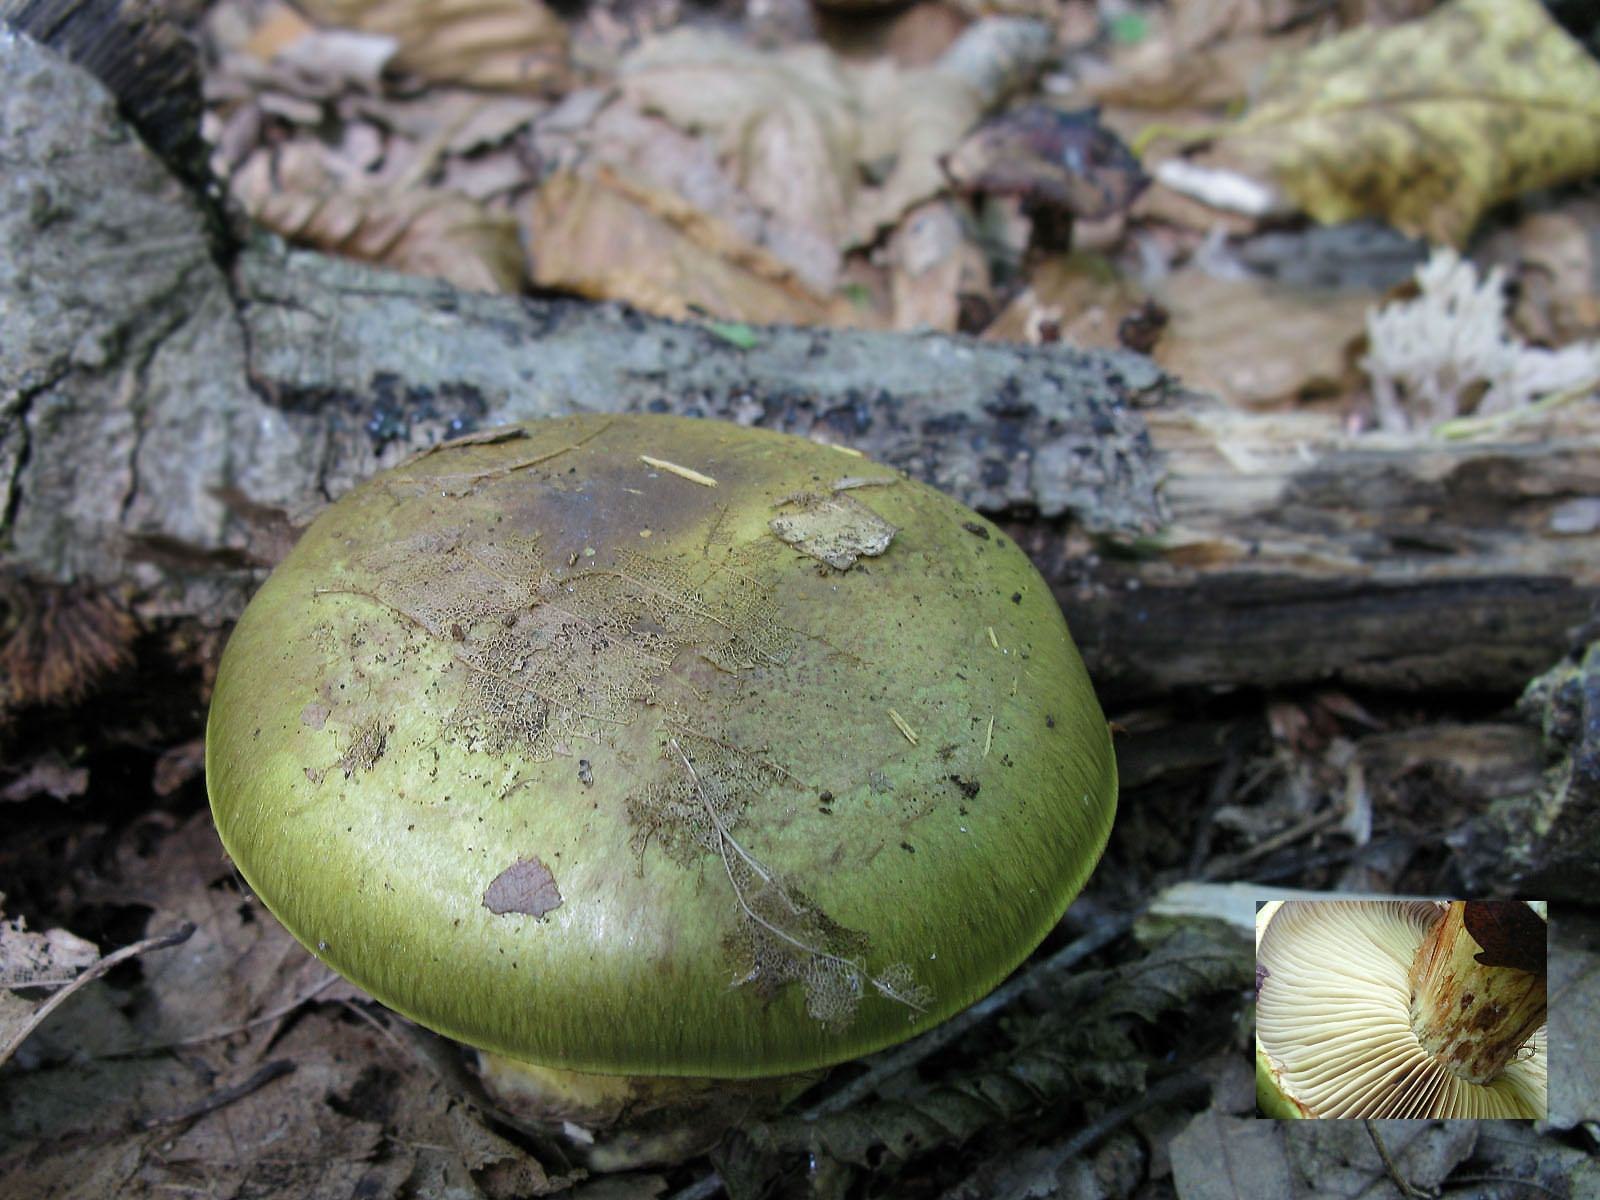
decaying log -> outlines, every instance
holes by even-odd
[[[1577,405],[1539,426],[1473,442],[1347,434],[1336,412],[1253,413],[1234,411],[1215,399],[1174,390],[1143,411],[1162,467],[1167,524],[1124,556],[1086,554],[1095,547],[1038,526],[1015,531],[1053,580],[1080,639],[1095,647],[1099,675],[1133,694],[1212,684],[1273,686],[1315,680],[1407,690],[1516,691],[1559,656],[1600,599],[1600,405]]]
[[[0,207],[0,488],[8,562],[33,578],[91,581],[120,591],[140,612],[227,621],[261,575],[251,531],[263,511],[298,520],[369,472],[456,432],[573,409],[688,413],[759,424],[846,443],[911,472],[1005,522],[1054,585],[1102,687],[1115,702],[1181,688],[1282,687],[1332,680],[1402,688],[1515,690],[1558,657],[1600,593],[1600,540],[1588,513],[1600,474],[1600,429],[1580,407],[1560,436],[1448,445],[1346,438],[1333,416],[1242,414],[1183,390],[1140,356],[986,344],[956,337],[768,328],[747,348],[700,326],[656,320],[614,306],[477,296],[266,243],[219,246],[203,205],[129,134],[101,87],[24,38],[0,38],[0,149],[7,171]]]

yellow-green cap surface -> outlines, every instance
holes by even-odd
[[[585,416],[528,424],[496,438],[439,449],[370,480],[321,515],[248,606],[222,658],[207,733],[207,777],[217,828],[242,873],[282,922],[323,960],[402,1013],[469,1044],[544,1064],[601,1072],[727,1076],[777,1074],[856,1057],[935,1024],[987,992],[1039,942],[1083,884],[1105,844],[1115,807],[1115,767],[1106,726],[1054,598],[1021,551],[994,526],[941,494],[861,457],[786,435],[678,418]]]

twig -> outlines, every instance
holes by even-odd
[[[268,1083],[295,1070],[295,1064],[288,1060],[275,1060],[264,1065],[248,1078],[240,1083],[220,1090],[172,1113],[141,1119],[134,1123],[135,1129],[144,1131],[201,1117],[244,1098]]]
[[[1014,978],[963,1012],[896,1049],[872,1058],[866,1072],[801,1113],[807,1121],[840,1112],[865,1099],[887,1080],[907,1070],[968,1033],[1016,1001],[1021,995],[1042,985],[1122,935],[1132,924],[1132,916],[1121,915],[1108,919],[1061,950]]]
[[[1132,1118],[1152,1108],[1192,1095],[1210,1092],[1210,1080],[1192,1071],[1184,1071],[1161,1080],[1147,1088],[1142,1095],[1110,1110],[1082,1129],[1052,1154],[1055,1165],[1060,1166],[1091,1148]]]
[[[407,1053],[406,1049],[388,1028],[362,1005],[347,1000],[342,1002],[342,1006],[348,1011],[365,1022],[397,1051],[403,1054]]]
[[[0,1065],[4,1064],[22,1043],[57,1007],[78,990],[94,980],[99,978],[124,961],[150,951],[162,949],[184,943],[195,931],[196,925],[186,921],[178,929],[131,944],[99,960],[46,1000],[4,1041],[0,1043]]]
[[[1184,1070],[1150,1086],[1139,1097],[1109,1110],[1058,1146],[1040,1153],[1028,1160],[1030,1171],[1043,1179],[1053,1176],[1067,1163],[1083,1154],[1130,1120],[1148,1110],[1188,1096],[1208,1093],[1211,1086],[1210,1081],[1194,1071]],[[942,1194],[941,1200],[969,1200],[989,1194],[988,1182],[970,1176]]]
[[[1053,978],[1123,935],[1131,926],[1133,917],[1125,914],[1105,919],[1084,935],[1016,977],[957,1016],[897,1048],[872,1058],[866,1072],[802,1112],[802,1118],[813,1121],[848,1109],[868,1097],[887,1080],[911,1068],[1007,1008],[1025,993],[1048,984]],[[1117,1118],[1117,1125],[1147,1107],[1165,1102],[1206,1081],[1197,1076],[1175,1076],[1149,1089],[1140,1100],[1124,1106],[1132,1111]],[[668,1200],[710,1200],[725,1190],[721,1177],[714,1170],[672,1195]],[[1091,1133],[1090,1144],[1116,1126],[1098,1127],[1122,1110],[1113,1110],[1076,1137],[1073,1142]]]
[[[1210,851],[1215,814],[1233,797],[1243,763],[1243,755],[1237,744],[1229,744],[1226,749],[1226,756],[1209,789],[1205,805],[1199,817],[1199,822],[1189,860],[1187,875],[1192,878],[1199,878]]]
[[[1600,379],[1593,379],[1543,397],[1539,400],[1525,405],[1484,416],[1461,417],[1446,421],[1433,428],[1435,436],[1448,440],[1462,440],[1485,434],[1504,433],[1517,426],[1543,417],[1553,410],[1588,395],[1600,384]]]
[[[1204,872],[1204,879],[1214,879],[1231,876],[1245,865],[1263,858],[1280,849],[1336,823],[1339,819],[1339,813],[1331,809],[1324,812],[1313,814],[1289,828],[1235,855],[1213,861]]]
[[[1413,1185],[1403,1176],[1390,1154],[1373,1120],[1364,1118],[1364,1124],[1388,1175],[1403,1197],[1419,1200],[1431,1200],[1436,1193]]]
[[[286,1003],[242,1023],[212,1029],[205,1032],[159,1045],[139,1048],[138,1053],[148,1053],[157,1050],[189,1046],[229,1037],[287,1016],[314,998],[341,978],[335,973],[329,972],[326,977],[310,989]]]
[[[641,453],[638,458],[652,468],[664,471],[705,487],[714,488],[718,486],[717,481],[713,478],[693,469],[669,461]]]

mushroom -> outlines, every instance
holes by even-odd
[[[1022,552],[993,524],[936,491],[844,448],[718,422],[651,416],[583,416],[530,423],[449,443],[369,480],[322,513],[251,601],[222,656],[208,723],[207,780],[217,829],[242,875],[280,921],[324,962],[399,1013],[483,1052],[490,1087],[527,1119],[576,1123],[581,1140],[627,1111],[696,1098],[793,1091],[794,1077],[913,1037],[985,995],[1038,944],[1082,886],[1107,842],[1117,778],[1107,727],[1055,599]]]
[[[1259,1106],[1265,1115],[1283,1118],[1540,1118],[1546,1111],[1545,922],[1541,908],[1522,901],[1325,900],[1269,902],[1257,917],[1256,1069]]]

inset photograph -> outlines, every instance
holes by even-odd
[[[1547,911],[1544,902],[1516,900],[1329,899],[1268,901],[1258,908],[1256,926],[1256,1058],[1257,1116],[1276,1119],[1335,1118],[1528,1119],[1545,1117],[1547,1105],[1546,1005]]]

